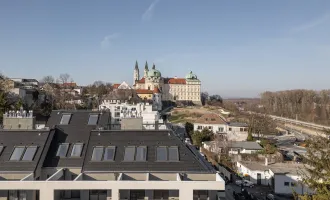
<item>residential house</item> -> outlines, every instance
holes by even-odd
[[[195,121],[194,126],[194,130],[197,131],[201,131],[206,128],[207,129],[211,130],[214,133],[223,133],[227,131],[227,126],[228,128],[227,122],[221,117],[217,114],[213,113],[209,113],[203,115],[198,119]]]
[[[234,122],[230,122],[228,125],[227,136],[229,140],[236,141],[245,141],[247,139],[248,133],[248,124],[244,123]]]
[[[302,174],[306,172],[303,164],[291,163],[275,163],[269,164],[267,158],[264,163],[241,161],[237,163],[237,171],[243,176],[247,179],[258,185],[265,185],[270,186],[273,190],[275,194],[282,194],[291,195],[294,191],[299,194],[311,194],[314,192],[307,187],[307,186],[302,183]]]
[[[219,193],[225,191],[225,184],[222,178],[210,165],[187,146],[171,130],[109,130],[109,122],[110,116],[109,112],[67,111],[53,111],[46,125],[50,130],[38,131],[21,130],[17,131],[0,130],[0,199],[49,200],[81,200],[158,199],[201,199],[218,200]]]

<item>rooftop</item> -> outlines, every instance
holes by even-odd
[[[236,127],[248,127],[248,124],[239,122],[231,122],[230,124],[229,122],[229,126]]]
[[[227,124],[227,122],[222,119],[219,115],[212,113],[207,113],[209,114],[205,114],[195,121],[195,123],[206,124]]]
[[[241,161],[238,163],[240,163],[246,167],[251,170],[261,171],[270,170],[274,173],[277,174],[286,174],[297,175],[301,175],[302,172],[305,172],[303,164],[293,163],[274,163],[268,164],[266,167],[264,163],[256,162]]]
[[[264,149],[256,142],[248,141],[231,141],[233,142],[228,142],[228,144],[225,144],[232,148],[241,148],[251,150],[260,150]],[[216,143],[215,141],[212,141],[208,142],[202,142],[208,145],[211,145]],[[223,147],[224,143],[219,142],[221,143],[217,144],[220,148]]]

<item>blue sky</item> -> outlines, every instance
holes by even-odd
[[[274,1],[256,0],[204,0],[116,0],[98,1],[82,0],[30,1],[1,0],[0,5],[0,72],[11,77],[40,78],[45,75],[57,76],[61,73],[69,73],[77,83],[85,85],[97,80],[115,83],[125,81],[132,83],[134,63],[137,59],[142,72],[145,61],[148,60],[150,66],[154,62],[164,77],[184,77],[191,69],[201,79],[203,90],[219,94],[225,97],[253,97],[265,90],[279,90],[299,88],[316,89],[329,89],[330,59],[330,0],[278,0]]]

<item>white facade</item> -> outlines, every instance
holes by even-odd
[[[133,74],[134,82],[134,89],[142,89],[153,90],[158,87],[162,93],[162,101],[191,101],[199,104],[201,101],[201,81],[191,72],[184,78],[176,78],[178,77],[170,78],[166,78],[162,77],[160,71],[156,70],[154,65],[150,72],[146,66],[144,73],[144,77],[140,80],[139,74],[137,68],[134,69],[134,76]]]
[[[163,120],[160,117],[160,115],[158,111],[153,111],[152,106],[147,103],[128,104],[126,103],[117,103],[113,101],[115,100],[103,100],[102,104],[99,107],[100,110],[104,110],[106,109],[110,110],[111,116],[111,129],[115,129],[119,130],[121,126],[120,125],[121,119],[123,118],[138,117],[142,117],[143,119],[143,127],[146,129],[154,129],[156,128],[156,124],[160,124],[159,129],[166,129],[166,125],[165,127]]]
[[[225,183],[219,174],[185,174],[189,179],[187,180],[177,173],[119,173],[118,177],[112,173],[81,173],[73,180],[60,180],[64,174],[63,169],[59,169],[46,180],[39,180],[37,181],[33,179],[33,174],[30,174],[23,178],[16,180],[4,180],[0,181],[0,189],[6,192],[6,190],[23,190],[27,195],[26,200],[36,200],[36,195],[34,191],[39,190],[41,200],[61,200],[60,191],[65,191],[64,195],[66,199],[79,200],[94,200],[95,198],[99,200],[113,200],[130,199],[130,192],[136,190],[140,190],[144,191],[144,199],[152,200],[154,195],[155,190],[165,190],[170,191],[171,199],[176,200],[192,200],[199,191],[204,190],[208,191],[206,197],[210,200],[218,200],[218,191],[225,191]],[[101,196],[92,196],[89,190],[106,190],[107,192]],[[71,193],[72,190],[80,191],[80,198],[72,198]],[[130,180],[124,178],[130,176]],[[157,180],[154,179],[150,177],[157,177]]]
[[[260,180],[259,184],[264,185],[271,186],[276,194],[284,194],[291,195],[294,191],[299,194],[311,194],[314,192],[305,185],[301,183],[302,177],[297,173],[304,165],[298,165],[283,163],[279,163],[264,165],[259,164],[259,169],[253,169],[248,168],[245,164],[241,162],[237,162],[237,171],[243,175],[249,175],[250,179],[254,184],[258,184],[258,179]]]
[[[214,133],[218,133],[218,132],[222,133],[227,132],[228,128],[228,125],[224,124],[208,124],[194,123],[194,131],[201,131],[206,128],[207,129],[211,130]]]

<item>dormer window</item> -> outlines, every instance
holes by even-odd
[[[99,117],[99,114],[93,114],[89,115],[88,125],[97,125]]]

